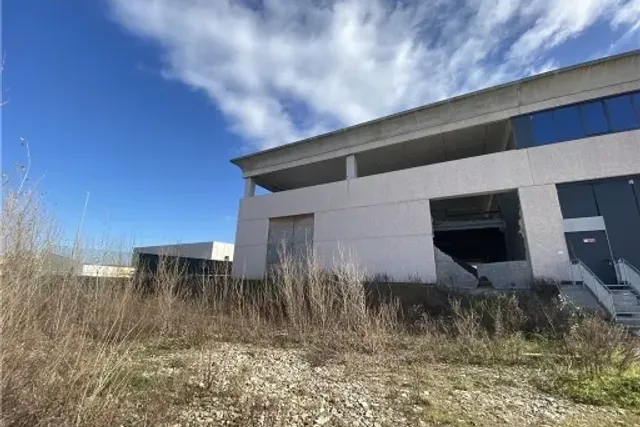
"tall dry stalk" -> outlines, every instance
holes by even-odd
[[[2,330],[2,419],[10,425],[78,425],[109,422],[113,413],[109,408],[113,403],[112,399],[99,398],[108,388],[113,391],[117,389],[121,373],[119,362],[125,352],[122,346],[117,345],[118,322],[102,326],[96,340],[90,337],[93,321],[91,313],[95,305],[94,296],[86,294],[76,281],[77,263],[59,257],[52,251],[56,244],[56,226],[46,215],[34,192],[24,190],[19,193],[8,192],[4,195],[2,212],[1,287],[0,323]]]

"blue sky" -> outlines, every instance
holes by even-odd
[[[451,96],[562,66],[640,48],[640,0],[540,0],[533,2],[514,0],[471,0],[388,3],[380,1],[348,0],[333,2],[274,0],[236,2],[193,0],[4,0],[2,15],[3,85],[5,104],[2,110],[2,168],[11,175],[14,163],[25,163],[26,155],[19,138],[24,136],[30,143],[32,162],[30,177],[44,194],[45,203],[60,222],[64,236],[71,237],[79,224],[86,193],[91,192],[83,232],[94,239],[106,235],[138,244],[153,244],[210,240],[233,241],[238,200],[242,193],[240,171],[228,162],[230,158]]]

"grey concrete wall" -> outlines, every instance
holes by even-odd
[[[532,280],[532,274],[529,262],[525,261],[512,261],[493,263],[477,264],[478,275],[483,276],[490,280],[494,288],[499,289],[521,289],[529,287]]]
[[[424,234],[413,236],[390,236],[377,238],[355,239],[347,239],[336,241],[324,241],[314,242],[314,254],[319,262],[326,267],[330,268],[337,263],[354,263],[362,274],[369,277],[379,273],[387,274],[395,281],[406,281],[418,278],[422,281],[433,283],[436,279],[435,264],[433,260],[433,239],[431,235]]]
[[[407,202],[364,206],[316,212],[314,232],[314,250],[318,260],[326,267],[330,267],[337,261],[344,261],[345,256],[349,262],[355,262],[366,275],[385,273],[397,280],[401,281],[418,277],[423,281],[434,282],[436,278],[434,263],[432,227],[429,200],[418,200]]]
[[[526,246],[528,258],[533,276],[539,278],[547,278],[555,280],[571,280],[571,265],[564,235],[564,225],[556,188],[553,184],[520,188],[519,192],[524,228],[526,236]]]
[[[239,218],[237,225],[234,252],[234,262],[232,266],[232,273],[233,277],[260,278],[264,276],[266,269],[267,246],[269,219],[265,218],[244,221]]]
[[[240,246],[235,248],[234,261],[232,267],[232,277],[254,279],[260,279],[264,277],[266,270],[267,244],[262,245]]]
[[[431,199],[454,197],[518,189],[521,199],[529,251],[532,256],[533,273],[540,276],[564,277],[564,272],[557,262],[557,250],[566,251],[555,183],[629,175],[640,173],[640,131],[630,131],[521,150],[508,151],[305,188],[242,199],[240,204],[235,253],[234,274],[244,273],[256,277],[264,273],[268,218],[313,213],[316,217],[316,239],[334,242],[352,240],[351,248],[364,251],[362,261],[371,269],[383,265],[385,270],[406,262],[406,271],[414,270],[424,258],[426,264],[419,269],[426,277],[436,271],[427,244],[431,232],[423,203]],[[337,247],[337,243],[327,243],[316,246],[325,258]],[[415,249],[397,251],[403,239]],[[385,258],[384,265],[376,260]]]
[[[471,126],[502,120],[517,115],[619,93],[640,89],[640,54],[636,53],[569,69],[556,71],[515,83],[447,100],[354,127],[344,129],[298,143],[257,154],[238,161],[243,170],[244,176],[251,176],[360,152]]]

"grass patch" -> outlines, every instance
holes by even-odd
[[[624,371],[609,369],[597,374],[592,374],[581,371],[573,371],[560,375],[546,388],[558,394],[569,397],[576,402],[602,406],[616,406],[640,411],[640,365]]]

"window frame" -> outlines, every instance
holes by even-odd
[[[553,109],[548,109],[550,110],[546,110],[533,113],[530,115],[531,127],[533,146],[541,146],[553,144],[559,142],[556,134],[555,127],[555,123],[553,113]],[[549,115],[550,125],[550,131],[552,138],[547,142],[540,142],[537,138],[535,134],[535,119],[536,117],[540,120]]]
[[[606,108],[602,99],[587,101],[577,104],[582,123],[582,126],[586,137],[590,137],[608,134],[612,132]],[[602,110],[603,116],[606,126],[606,130],[602,132],[593,133],[589,133],[587,126],[587,119],[584,113],[583,106],[591,105],[592,104],[599,104]]]
[[[606,111],[607,111],[609,120],[610,133],[615,133],[624,132],[640,128],[640,119],[637,115],[637,112],[635,111],[633,98],[634,92],[623,94],[619,94],[605,98],[602,101]],[[614,129],[613,124],[611,111],[607,101],[611,101],[618,98],[623,99],[628,98],[631,108],[632,116],[635,116],[636,123],[633,127],[622,129]]]
[[[640,129],[640,90],[638,90],[612,95],[559,106],[516,116],[510,118],[512,121],[512,135],[515,141],[516,149],[523,149],[582,139],[597,136],[612,134]],[[554,111],[570,107],[574,107],[578,109],[578,114],[580,122],[580,126],[583,132],[583,136],[577,138],[565,139],[560,139],[557,133],[554,113]],[[636,126],[626,129],[614,129],[611,111],[606,101],[617,98],[623,98],[628,97],[637,122]],[[603,111],[607,129],[606,131],[595,133],[589,133],[587,126],[587,118],[581,106],[599,103]],[[534,132],[534,116],[540,116],[545,113],[550,113],[553,136],[553,141],[540,143],[536,139]],[[523,132],[516,132],[516,128],[522,131]],[[527,122],[525,127],[523,118]]]
[[[572,104],[559,107],[552,109],[552,115],[556,142],[561,142],[575,140],[584,138],[587,136],[583,125],[580,110],[580,104]],[[571,109],[575,109],[577,116],[577,120],[576,124],[580,129],[583,135],[576,137],[570,137],[566,138],[559,135],[559,124],[556,119],[559,112],[563,111],[570,111]]]
[[[635,91],[637,92],[631,92],[629,95],[631,99],[632,106],[635,110],[639,122],[640,124],[640,91]]]

